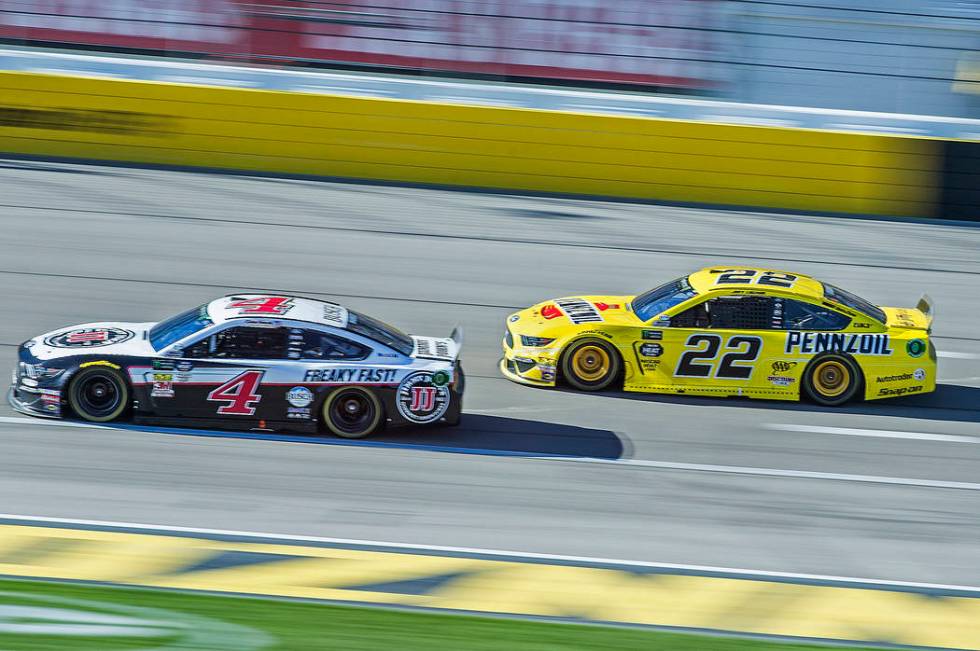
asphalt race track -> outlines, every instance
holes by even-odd
[[[272,289],[338,300],[414,332],[442,336],[458,322],[465,328],[466,412],[461,428],[382,436],[369,445],[350,445],[331,439],[287,440],[61,426],[21,416],[0,405],[0,509],[3,513],[338,537],[976,586],[980,584],[980,342],[975,323],[980,307],[980,228],[960,225],[760,214],[4,160],[0,162],[0,368],[11,368],[17,343],[59,326],[98,320],[153,320],[237,289]],[[770,402],[544,391],[510,384],[496,373],[504,318],[514,309],[553,296],[583,293],[633,293],[711,263],[760,263],[817,275],[885,305],[913,305],[923,291],[936,301],[941,386],[935,394],[833,409]]]

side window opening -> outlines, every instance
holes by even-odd
[[[365,359],[371,352],[369,348],[358,343],[339,336],[313,331],[304,331],[301,358],[306,359],[357,361]]]
[[[828,308],[790,299],[781,299],[777,307],[781,307],[782,328],[789,330],[806,330],[829,331],[842,330],[850,324],[850,318],[834,310]]]
[[[288,342],[288,331],[284,328],[236,327],[221,331],[211,338],[209,357],[220,359],[283,359],[287,358]]]
[[[710,299],[692,307],[671,319],[671,327],[752,330],[769,329],[780,327],[774,321],[774,299],[766,296],[723,296]]]

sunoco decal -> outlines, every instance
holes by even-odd
[[[134,332],[125,329],[108,327],[95,327],[93,328],[79,328],[61,332],[47,337],[43,342],[49,346],[59,348],[94,348],[122,343],[134,337]]]
[[[889,334],[848,334],[840,333],[788,332],[785,349],[786,354],[794,353],[811,354],[830,351],[852,354],[884,356],[893,354],[893,350],[889,348]]]
[[[420,372],[408,376],[402,381],[397,390],[396,403],[399,413],[407,420],[414,423],[428,423],[436,421],[446,413],[450,403],[450,391],[444,383],[439,384],[442,379],[429,372]]]

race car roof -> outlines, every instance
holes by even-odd
[[[282,295],[260,294],[234,294],[211,301],[207,306],[208,315],[214,323],[222,323],[231,319],[246,318],[284,318],[342,328],[347,328],[349,316],[348,310],[342,306],[326,301]]]
[[[729,290],[734,289],[795,294],[813,299],[820,300],[824,298],[824,289],[821,282],[808,275],[760,267],[718,265],[704,268],[689,275],[688,282],[699,295],[722,289]]]

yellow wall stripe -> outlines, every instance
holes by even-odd
[[[17,154],[76,157],[139,163],[195,166],[269,172],[528,191],[602,195],[634,199],[721,204],[784,209],[927,216],[935,214],[942,144],[926,139],[809,131],[491,107],[458,106],[396,100],[354,98],[143,82],[74,78],[9,72],[0,75],[0,151]]]

